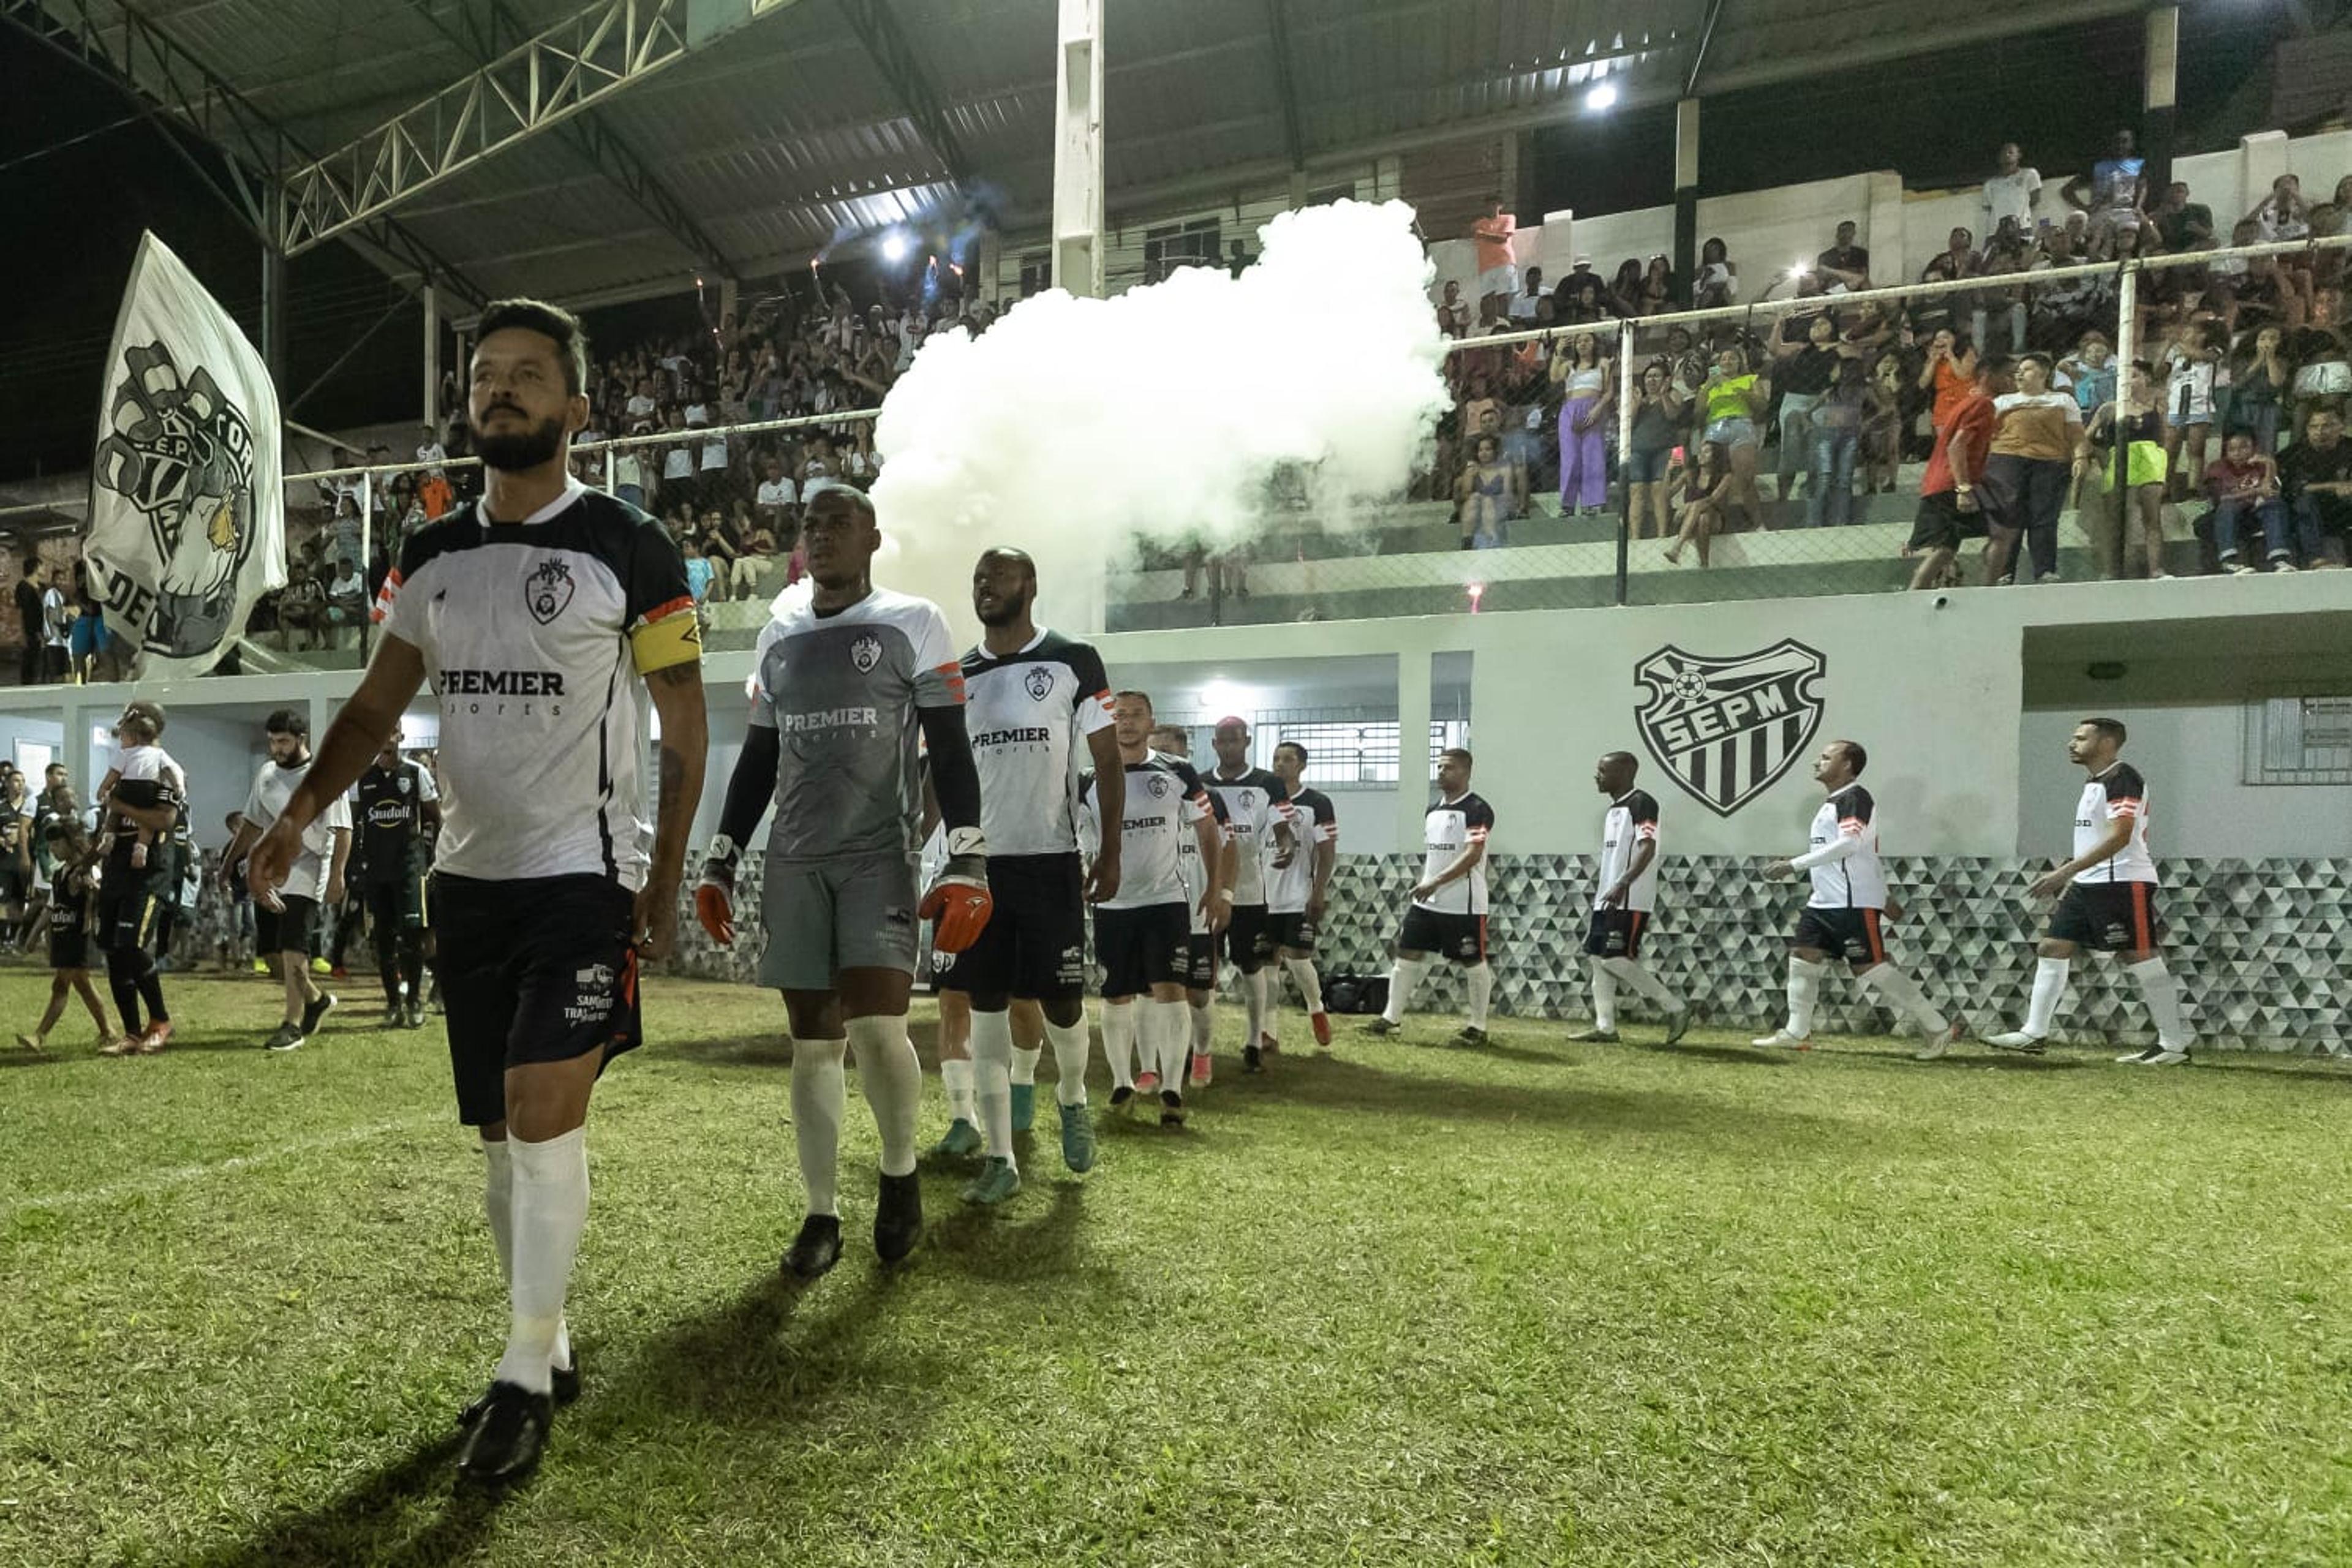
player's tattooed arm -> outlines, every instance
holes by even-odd
[[[702,793],[708,744],[708,721],[700,664],[691,660],[654,670],[645,678],[663,731],[658,767],[658,797],[650,879],[674,889],[682,874],[688,837]]]

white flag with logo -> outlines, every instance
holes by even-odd
[[[255,600],[287,582],[278,405],[263,360],[234,321],[159,238],[147,232],[141,244],[113,335],[102,391],[85,552],[93,592],[102,600],[109,632],[132,650],[142,677],[200,674],[211,668],[243,630]]]

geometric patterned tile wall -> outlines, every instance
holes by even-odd
[[[2159,907],[2168,929],[2162,948],[2181,984],[2190,1023],[2206,1046],[2309,1050],[2330,1048],[2352,1036],[2352,860],[2166,860]],[[2029,992],[2042,911],[2023,893],[2041,865],[1974,858],[1892,857],[1885,865],[1906,917],[1889,927],[1890,955],[1917,977],[1938,1005],[1980,1029],[2015,1026]],[[1644,936],[1644,960],[1670,986],[1698,1002],[1710,1023],[1763,1031],[1783,1016],[1786,934],[1802,900],[1802,883],[1763,879],[1753,861],[1724,857],[1675,857],[1664,866],[1657,916]],[[1507,1016],[1569,1019],[1590,1016],[1581,945],[1595,870],[1591,856],[1498,854],[1491,862],[1490,956],[1497,975],[1495,1011]],[[1318,958],[1322,973],[1385,973],[1398,920],[1422,866],[1418,855],[1347,856],[1339,861]],[[2057,1023],[2058,1037],[2122,1046],[2151,1043],[2154,1034],[2133,984],[2112,958],[2079,961]],[[750,982],[757,963],[760,856],[746,857],[737,901],[740,932],[732,951],[710,945],[691,916],[691,888],[683,892],[679,973]],[[1895,1023],[1842,976],[1826,981],[1818,1026],[1828,1032],[1886,1032]],[[1440,963],[1414,997],[1416,1011],[1458,1010],[1464,1003],[1458,971]],[[1620,1011],[1639,1021],[1643,1004],[1628,996]]]

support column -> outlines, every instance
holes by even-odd
[[[276,238],[281,232],[282,194],[274,184],[265,190],[262,200],[268,237],[262,245],[261,352],[265,365],[282,403],[289,395],[287,377],[288,356],[286,281],[286,255]]]
[[[2140,143],[2150,201],[2156,201],[2170,180],[2174,137],[2177,120],[2177,81],[2179,14],[2179,5],[2160,5],[2147,12],[2145,18],[2144,77],[2144,124]]]
[[[437,290],[428,283],[421,294],[423,314],[422,423],[428,429],[438,430],[440,419],[439,400],[441,331]]]
[[[722,278],[719,284],[719,311],[721,323],[737,316],[740,303],[740,284],[734,278]]]
[[[1423,649],[1415,648],[1399,652],[1397,676],[1399,726],[1399,774],[1395,820],[1396,847],[1402,853],[1418,853],[1424,847],[1424,819],[1428,808],[1432,761],[1428,738],[1432,714],[1432,655]]]
[[[1672,264],[1681,289],[1680,304],[1688,306],[1695,293],[1696,258],[1696,212],[1699,170],[1700,99],[1690,97],[1678,100],[1676,113],[1673,257]]]
[[[1104,292],[1103,62],[1101,49],[1103,0],[1059,0],[1056,64],[1056,132],[1054,184],[1052,284],[1079,297],[1100,297]]]

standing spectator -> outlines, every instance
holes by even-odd
[[[2281,497],[2277,466],[2273,459],[2256,450],[2252,433],[2235,428],[2225,437],[2222,457],[2206,469],[2205,485],[2211,506],[2210,519],[2217,555],[2222,568],[2235,575],[2253,574],[2259,568],[2242,559],[2242,540],[2251,525],[2261,534],[2266,562],[2274,573],[2294,572],[2290,520]]]
[[[2004,366],[1987,366],[1979,374],[1971,362],[1971,374],[1950,405],[1949,417],[1937,421],[1936,441],[1921,479],[1920,500],[1912,533],[1903,553],[1922,556],[1909,585],[1912,590],[1930,590],[1943,585],[1955,565],[1961,540],[1987,531],[1979,487],[1995,424],[1993,399],[2009,389]],[[1986,583],[1992,583],[1991,558],[1988,551]]]
[[[1993,399],[1995,422],[1982,480],[1990,538],[1987,550],[1987,579],[1998,581],[2009,576],[2039,584],[2057,576],[2057,525],[2069,496],[2070,479],[2079,481],[2087,469],[2088,450],[2080,406],[2070,394],[2053,390],[2051,361],[2036,353],[2014,362],[2014,387]],[[2030,574],[2012,561],[2021,536],[2028,547]]]
[[[2185,182],[2171,182],[2150,217],[2166,251],[2175,253],[2210,248],[2217,242],[2210,207],[2189,202],[2189,188]]]
[[[2120,129],[2114,134],[2108,156],[2096,161],[2090,174],[2074,175],[2061,192],[2066,202],[2088,215],[2090,233],[2095,244],[2109,243],[2119,233],[2137,229],[2142,222],[2146,198],[2145,160],[2137,153],[2134,133],[2127,129]]]
[[[1817,256],[1816,266],[1825,289],[1856,291],[1869,288],[1869,250],[1856,242],[1857,226],[1853,220],[1844,220],[1835,227],[1833,246]]]
[[[69,647],[73,615],[66,595],[56,580],[57,573],[53,567],[43,573],[41,626],[44,639],[44,680],[50,683],[63,682],[68,678]]]
[[[22,574],[13,594],[19,620],[23,642],[20,662],[20,685],[30,686],[40,683],[44,671],[46,642],[44,604],[46,564],[37,553],[26,553],[22,559]]]
[[[2293,386],[2293,372],[2284,357],[2284,331],[2277,325],[2265,325],[2252,333],[2231,373],[2227,430],[2244,430],[2252,436],[2257,454],[2269,458],[2276,453],[2282,407]]]
[[[1756,422],[1758,415],[1769,405],[1771,391],[1769,380],[1748,370],[1746,352],[1735,343],[1717,353],[1715,369],[1700,391],[1705,416],[1704,440],[1725,447],[1729,469],[1729,489],[1713,488],[1706,493],[1717,502],[1720,523],[1728,526],[1737,519],[1751,527],[1761,513],[1756,481],[1759,441]]]
[[[1562,398],[1558,427],[1560,458],[1560,505],[1563,516],[1571,510],[1597,513],[1604,510],[1607,497],[1606,415],[1613,404],[1613,365],[1602,352],[1600,332],[1577,335],[1554,359],[1549,378]]]
[[[1512,296],[1507,314],[1513,322],[1524,326],[1535,324],[1543,295],[1542,282],[1543,273],[1540,266],[1530,266],[1525,269],[1523,288]]]
[[[1807,500],[1809,526],[1842,527],[1852,521],[1853,476],[1863,427],[1869,412],[1870,392],[1861,359],[1846,354],[1837,359],[1833,380],[1810,412],[1813,461]]]
[[[795,530],[794,519],[799,500],[797,485],[785,472],[782,458],[772,454],[762,458],[762,479],[755,493],[756,518],[780,539]]]
[[[666,508],[678,504],[693,505],[698,494],[696,454],[684,439],[685,426],[682,409],[673,405],[666,412],[665,433],[674,436],[673,443],[662,447],[662,467],[657,501]]]
[[[1948,232],[1947,247],[1923,265],[1918,280],[1925,283],[1948,282],[1976,276],[1980,269],[1969,229],[1956,226]],[[1969,291],[1957,289],[1923,297],[1910,314],[1915,334],[1930,336],[1953,330],[1973,306]]]
[[[1479,316],[1481,321],[1492,321],[1506,317],[1511,298],[1517,292],[1518,285],[1511,242],[1516,227],[1514,216],[1506,210],[1503,201],[1494,202],[1488,216],[1473,226],[1471,237],[1475,245],[1478,270]]]
[[[1881,353],[1873,367],[1866,385],[1866,406],[1862,438],[1865,490],[1871,494],[1895,492],[1901,455],[1901,414],[1905,384],[1901,357],[1894,352]]]
[[[108,654],[111,637],[104,626],[103,605],[92,588],[86,563],[77,560],[73,569],[73,593],[76,613],[69,636],[68,654],[72,678],[77,683],[90,683],[99,679],[101,656]]]
[[[326,588],[325,622],[330,629],[330,646],[341,647],[343,629],[358,627],[365,618],[369,603],[364,578],[350,556],[338,557]]]
[[[2345,422],[2342,414],[2325,405],[2313,408],[2306,416],[2305,439],[2290,447],[2280,458],[2282,488],[2306,567],[2333,568],[2346,564],[2347,537],[2352,537],[2352,443],[2345,442]]]
[[[2021,232],[2030,232],[2036,226],[2043,181],[2036,169],[2023,164],[2020,146],[2013,142],[2002,143],[1997,153],[1997,173],[1984,181],[1980,198],[1986,232],[1997,232],[2003,218],[2014,219]]]
[[[1835,317],[1822,310],[1802,324],[1807,336],[1801,345],[1782,342],[1775,345],[1772,380],[1780,391],[1776,480],[1777,499],[1784,503],[1793,498],[1794,476],[1805,472],[1814,457],[1811,421],[1811,411],[1837,377],[1842,354],[1838,344]]]
[[[1643,369],[1638,384],[1630,394],[1633,400],[1630,448],[1623,460],[1623,476],[1627,485],[1631,538],[1640,539],[1650,530],[1662,540],[1668,536],[1671,496],[1667,479],[1674,450],[1681,442],[1686,416],[1685,404],[1675,395],[1668,368],[1655,360]]]
[[[1608,292],[1604,284],[1591,269],[1591,257],[1580,254],[1573,257],[1570,275],[1560,280],[1554,293],[1555,319],[1567,323],[1591,323],[1602,321],[1608,313]]]
[[[646,472],[647,447],[624,445],[613,448],[610,455],[613,492],[615,498],[642,510],[647,507],[649,499]],[[635,420],[628,427],[630,435],[651,434],[650,421]]]
[[[2216,321],[2181,321],[2163,358],[2166,369],[2165,447],[2173,493],[2178,500],[2200,490],[2207,444],[2216,415],[2216,374],[2227,345],[2227,333]]]
[[[1472,307],[1461,299],[1460,283],[1449,279],[1444,283],[1441,300],[1437,307],[1437,320],[1441,332],[1450,338],[1460,339],[1467,336],[1472,319]]]
[[[697,492],[698,504],[708,507],[723,504],[730,489],[728,479],[730,463],[730,437],[714,428],[705,435],[700,444]]]
[[[2123,398],[2100,407],[2088,428],[2088,439],[2096,455],[2100,488],[2112,495],[2112,511],[2103,520],[2112,530],[2112,539],[2101,541],[2101,552],[2115,576],[2122,576],[2122,556],[2132,511],[2137,511],[2142,524],[2147,575],[2151,581],[2169,578],[2164,568],[2161,512],[2168,471],[2165,419],[2154,367],[2146,360],[2135,360],[2125,378]],[[2122,447],[2123,485],[2116,487],[2114,449]]]
[[[1974,344],[1946,328],[1932,334],[1917,381],[1918,389],[1932,395],[1930,423],[1940,433],[1960,404],[1978,393],[1978,356]]]
[[[1238,280],[1255,258],[1247,251],[1244,241],[1236,238],[1229,244],[1227,268],[1230,278]]]
[[[851,447],[842,457],[843,476],[861,490],[869,489],[880,474],[884,458],[873,443],[875,420],[858,421],[854,429]]]

